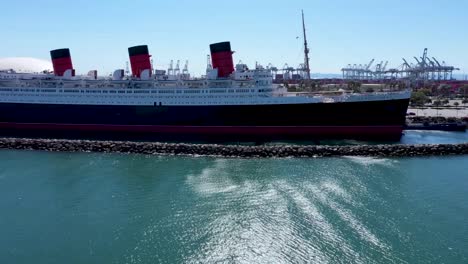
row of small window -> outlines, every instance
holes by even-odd
[[[102,90],[81,90],[82,94],[83,92],[90,93],[127,93],[129,94],[134,93],[139,94],[137,93],[142,93],[146,94],[150,93],[171,94],[178,93],[191,94],[208,93],[208,91],[202,90],[158,90],[160,91],[155,90],[151,91],[147,90],[138,90],[133,91],[129,90],[119,90],[118,92],[111,90],[112,91]],[[210,93],[227,93],[225,92],[232,93],[236,92],[239,93],[243,93],[254,92],[254,90],[244,89],[239,89],[235,90],[231,89],[229,90],[210,90],[209,94]],[[72,92],[77,93],[80,91],[78,90],[62,90],[65,92]]]
[[[223,105],[227,103],[225,102],[167,102],[165,103],[161,103],[161,105],[215,105]],[[90,101],[85,103],[87,104],[104,105],[147,105],[147,103],[145,102],[126,102],[124,103],[115,101],[109,102]],[[56,100],[58,101],[53,101],[53,103],[59,103],[78,104],[82,104],[85,102],[75,101],[64,101]],[[33,102],[46,103],[52,103],[51,101],[47,100],[37,100]],[[229,104],[244,104],[247,102],[242,102],[239,101],[235,102],[229,102]],[[12,102],[30,102],[32,101],[26,100],[12,100]],[[263,102],[266,103],[275,103],[271,101],[267,101],[269,102]]]
[[[262,94],[254,95],[251,94],[247,95],[232,95],[228,96],[216,95],[210,95],[197,95],[196,96],[190,95],[171,95],[161,96],[153,95],[155,96],[141,95],[135,95],[130,97],[123,95],[102,95],[98,97],[103,98],[112,98],[133,99],[142,98],[140,99],[150,98],[169,99],[176,98],[174,99],[185,98],[199,99],[210,98],[218,98],[222,99],[229,100],[233,98],[251,98],[266,97],[270,96]],[[28,93],[23,96],[41,97],[66,98],[83,98],[96,97],[92,94],[82,95],[84,94],[78,96],[73,94],[63,95],[57,93],[53,94],[45,94]],[[11,93],[3,93],[5,94],[0,94],[0,96],[10,96],[15,97],[19,95]]]
[[[16,89],[4,88],[0,88],[0,91],[11,92],[43,92],[58,92],[54,89],[22,89]]]
[[[272,89],[259,89],[259,92],[271,92],[274,90]]]
[[[156,93],[165,94],[182,93],[182,90],[152,90],[151,92],[148,90],[134,90],[136,91],[128,90],[119,90],[117,91],[113,90],[107,91],[109,90],[80,90],[72,89],[74,90],[67,89],[59,90],[59,92],[70,93],[105,93],[103,94],[110,93],[118,93],[122,94],[126,93],[129,94],[133,93],[138,94],[143,94]],[[38,90],[30,89],[20,89],[0,88],[0,91],[9,92],[15,92],[19,91],[24,92],[57,92],[57,89],[36,89]],[[234,89],[225,90],[225,89],[221,90],[209,90],[209,93],[232,93],[236,92],[239,93],[243,93],[254,92],[254,89],[238,89],[234,90]],[[208,92],[207,90],[183,90],[183,94],[197,94],[201,93]],[[259,92],[263,92],[272,91],[272,89],[260,89]]]
[[[54,89],[43,89],[39,90],[31,89],[18,89],[4,88],[0,88],[0,91],[7,92],[19,92],[17,91],[26,92],[33,92],[37,91],[38,92],[56,92],[56,90]]]
[[[237,89],[236,92],[240,92],[247,93],[251,91],[248,89]],[[253,93],[253,90],[252,91]]]
[[[162,94],[170,93],[172,94],[176,92],[173,90],[159,90],[159,93],[164,93]],[[151,91],[151,93],[158,93],[158,91]],[[177,90],[177,93],[181,93],[182,91]]]
[[[171,96],[172,95],[159,96],[155,95],[150,97],[155,98],[208,98],[223,98],[227,99],[234,98],[253,98],[262,95],[254,95],[250,94],[248,95],[240,95],[218,96],[214,95],[194,96],[175,96],[177,95]],[[41,94],[31,93],[29,94],[23,94],[26,96],[43,96],[64,97],[72,97],[70,98],[76,97],[76,95],[68,94],[70,95],[52,94]],[[127,98],[126,96],[116,95],[104,95],[103,98],[114,98],[112,97],[119,98]],[[3,95],[7,96],[15,96],[17,95],[10,93],[8,93]],[[147,98],[144,96],[132,96],[132,98]],[[89,94],[85,96],[87,97],[94,96]],[[114,94],[117,92],[113,91],[109,92]],[[120,91],[117,93],[125,93],[124,91]],[[107,94],[107,91],[103,91],[103,93]],[[76,93],[80,93],[78,90]],[[89,93],[93,93],[91,92],[86,92]]]
[[[272,78],[272,76],[264,75],[254,75],[256,76],[254,77],[261,78]],[[252,75],[241,75],[240,78],[245,78],[245,79],[249,78],[253,78],[254,76]]]

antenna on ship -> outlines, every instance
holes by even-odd
[[[304,44],[304,51],[305,59],[304,57],[305,63],[304,63],[306,74],[306,79],[310,79],[310,75],[309,56],[309,50],[306,35],[306,30],[305,26],[304,13],[302,9],[302,20],[303,26]]]
[[[209,55],[207,55],[207,71],[210,70],[214,69],[213,68],[211,62],[211,56]]]

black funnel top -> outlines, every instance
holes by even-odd
[[[129,56],[142,55],[147,55],[149,54],[148,47],[147,45],[139,45],[141,46],[136,46],[128,48],[129,54]]]
[[[65,48],[66,49],[58,49],[50,51],[51,57],[52,59],[65,58],[69,58],[70,56],[70,50]]]
[[[211,53],[224,52],[229,51],[229,52],[231,51],[231,47],[230,42],[226,41],[228,42],[223,42],[212,44],[210,45],[210,49]]]

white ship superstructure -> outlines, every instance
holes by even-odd
[[[95,80],[93,76],[59,77],[49,74],[38,74],[16,73],[12,71],[0,71],[0,102],[23,103],[68,104],[106,104],[129,105],[240,105],[259,104],[323,103],[401,99],[409,97],[410,91],[358,94],[343,93],[339,95],[328,96],[299,93],[289,93],[280,85],[272,85],[272,76],[270,71],[260,67],[250,71],[243,64],[237,66],[232,79],[218,79],[212,78],[185,80],[180,79],[170,80],[167,75],[159,76],[147,80],[135,79],[124,76],[122,70],[118,70],[114,73],[113,78],[100,78]],[[212,70],[207,73],[208,77],[217,74],[217,70]]]

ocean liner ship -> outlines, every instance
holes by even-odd
[[[345,93],[332,95],[302,94],[288,92],[283,88],[272,83],[272,72],[260,66],[250,70],[245,64],[234,65],[230,42],[222,42],[210,45],[212,66],[208,68],[205,78],[191,78],[187,74],[169,75],[160,71],[153,71],[147,45],[128,48],[132,75],[126,76],[124,70],[116,70],[111,77],[97,78],[97,71],[92,71],[86,76],[75,76],[69,49],[60,49],[51,51],[54,73],[30,74],[7,71],[0,72],[0,132],[39,134],[49,136],[83,135],[146,137],[184,139],[192,138],[241,140],[246,139],[263,140],[284,139],[349,138],[375,138],[380,139],[399,138],[402,133],[410,95],[409,90],[367,93]]]

